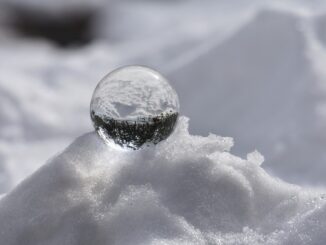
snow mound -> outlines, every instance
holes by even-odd
[[[326,239],[325,231],[326,223],[324,217],[326,213],[324,196],[318,191],[306,190],[283,182],[270,176],[260,167],[263,157],[257,152],[250,153],[247,160],[232,155],[229,151],[233,144],[232,139],[220,137],[212,134],[206,137],[188,135],[188,118],[181,117],[177,128],[172,136],[155,147],[136,151],[125,152],[108,148],[95,133],[89,133],[79,138],[60,154],[51,160],[0,200],[0,244],[62,244],[98,244],[249,244],[319,244]]]
[[[207,42],[202,44],[203,52],[184,63],[180,68],[172,72],[169,77],[171,81],[176,81],[175,86],[180,98],[180,103],[182,107],[181,113],[192,118],[190,131],[202,135],[208,132],[218,132],[222,135],[229,135],[235,138],[238,143],[234,150],[241,155],[256,148],[266,156],[265,166],[282,178],[294,183],[324,184],[325,154],[323,150],[326,140],[324,132],[325,119],[317,111],[325,111],[325,93],[321,91],[319,84],[325,82],[320,80],[314,66],[317,58],[322,52],[310,52],[313,46],[309,40],[308,29],[313,21],[294,13],[273,9],[259,10],[249,22],[242,26],[228,38],[219,43],[211,44]],[[325,61],[319,64],[323,69]],[[215,112],[207,115],[207,111]]]

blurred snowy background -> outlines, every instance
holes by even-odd
[[[269,172],[288,182],[304,185],[326,186],[326,68],[326,1],[226,1],[208,0],[204,1],[186,0],[155,1],[145,0],[96,1],[78,0],[0,0],[0,194],[7,192],[81,134],[93,130],[89,116],[89,104],[92,93],[99,80],[107,73],[118,66],[130,64],[148,65],[162,72],[170,81],[179,94],[182,114],[190,117],[190,132],[206,136],[211,132],[219,135],[233,137],[236,143],[232,153],[241,156],[256,149],[266,157],[262,166]]]

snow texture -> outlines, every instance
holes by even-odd
[[[212,134],[207,137],[188,135],[188,119],[181,116],[177,129],[171,137],[154,147],[138,151],[118,151],[107,147],[95,133],[89,133],[82,136],[0,200],[0,244],[14,245],[59,244],[66,245],[96,244],[100,245],[159,244],[322,244],[325,239],[326,216],[325,194],[285,183],[267,174],[260,166],[263,157],[257,152],[251,153],[246,161],[229,153],[233,143],[231,138],[223,138]]]

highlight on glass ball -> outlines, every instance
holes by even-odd
[[[179,113],[179,103],[177,94],[164,77],[156,71],[147,67],[139,66],[127,66],[115,70],[108,74],[100,81],[95,90],[91,101],[90,112],[92,121],[96,131],[99,135],[108,145],[120,148],[137,150],[147,146],[155,145],[161,141],[166,139],[173,131],[175,127]]]

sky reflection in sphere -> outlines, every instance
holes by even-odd
[[[92,97],[90,112],[94,127],[100,136],[107,144],[128,149],[139,149],[145,146],[154,145],[167,138],[172,132],[175,126],[179,112],[179,104],[178,97],[175,91],[161,74],[149,68],[141,66],[126,66],[113,71],[103,78],[97,86]]]

